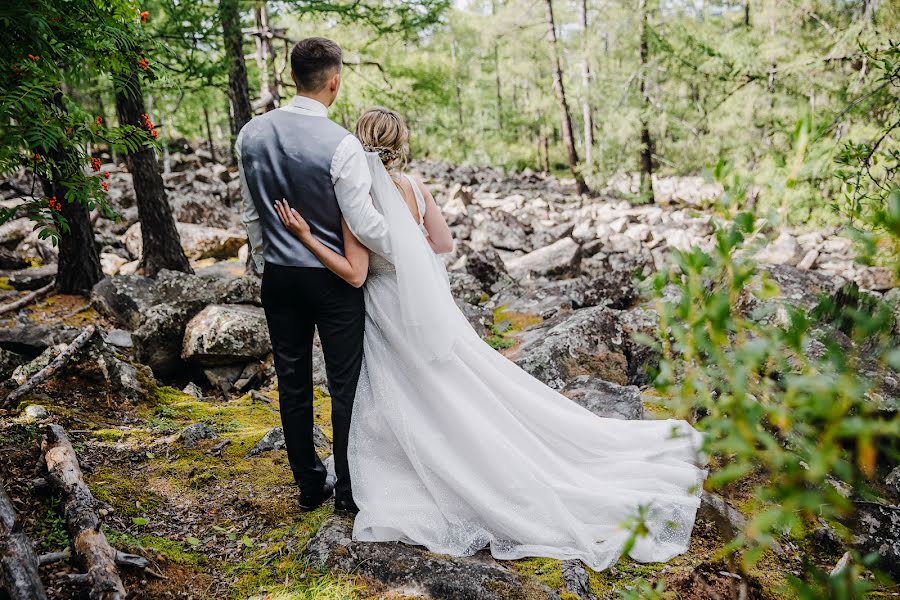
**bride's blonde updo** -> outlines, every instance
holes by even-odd
[[[381,107],[376,107],[368,110],[361,115],[356,125],[356,135],[366,150],[378,153],[386,169],[390,172],[396,171],[404,166],[408,158],[409,152],[409,130],[401,116],[395,111]]]

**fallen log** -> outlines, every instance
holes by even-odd
[[[46,600],[47,596],[39,577],[38,568],[38,561],[31,542],[22,529],[12,504],[4,488],[0,484],[0,583],[11,600]]]
[[[48,473],[48,480],[62,495],[66,522],[76,559],[86,572],[85,583],[90,586],[89,595],[90,600],[124,600],[126,593],[116,568],[117,552],[109,544],[101,529],[99,517],[95,508],[96,502],[84,481],[78,460],[69,438],[64,429],[60,425],[52,424],[47,426],[42,445],[42,452]]]
[[[3,403],[3,407],[13,407],[17,405],[19,400],[37,386],[51,377],[58,371],[65,366],[75,353],[85,345],[96,330],[93,325],[89,325],[70,343],[66,349],[55,358],[52,362],[29,378],[25,383],[14,390],[7,396]]]
[[[30,293],[10,303],[0,306],[0,315],[20,309],[48,294],[56,285],[55,280],[49,284]]]

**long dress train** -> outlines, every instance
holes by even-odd
[[[701,435],[683,420],[625,421],[598,417],[527,374],[480,339],[460,312],[443,315],[458,332],[448,355],[437,361],[421,361],[421,350],[402,325],[397,273],[390,262],[373,254],[365,290],[366,318],[363,367],[353,411],[349,451],[354,497],[360,509],[354,525],[354,538],[363,541],[400,541],[421,545],[436,553],[468,556],[487,546],[496,558],[511,559],[534,556],[581,560],[597,571],[615,564],[630,536],[630,525],[641,511],[650,534],[637,538],[629,556],[641,562],[665,561],[687,549],[706,472],[697,464]],[[420,216],[424,217],[425,204],[415,184]]]

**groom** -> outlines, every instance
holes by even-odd
[[[353,403],[361,367],[365,309],[362,289],[354,288],[329,271],[281,222],[274,208],[274,201],[284,198],[305,217],[316,237],[329,248],[343,255],[342,216],[355,236],[370,249],[385,256],[389,253],[386,223],[369,198],[371,179],[362,146],[353,135],[327,118],[327,108],[336,100],[341,84],[342,50],[334,41],[317,37],[300,40],[291,52],[291,70],[297,93],[289,105],[252,119],[239,133],[235,146],[240,172],[243,214],[255,267],[262,275],[262,300],[274,352],[283,427],[290,466],[301,493],[301,510],[313,510],[335,493],[335,508],[356,512],[346,454]],[[317,328],[322,345],[332,403],[333,444],[337,482],[333,485],[326,480],[326,470],[316,452],[313,440],[313,398],[312,365],[313,335]]]

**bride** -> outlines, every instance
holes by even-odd
[[[470,555],[487,546],[498,560],[533,556],[581,560],[598,572],[614,564],[628,545],[639,514],[646,534],[636,538],[628,554],[641,562],[665,561],[687,549],[706,472],[698,466],[701,435],[683,420],[625,421],[598,417],[530,376],[482,341],[453,302],[442,260],[435,255],[453,250],[451,235],[436,203],[422,182],[400,171],[408,155],[408,129],[397,113],[377,107],[363,114],[355,132],[365,147],[373,178],[372,197],[390,230],[391,261],[367,252],[345,227],[345,257],[318,243],[300,214],[282,202],[276,206],[285,225],[338,276],[357,283],[366,277],[364,361],[352,416],[349,453],[354,498],[359,508],[352,535],[359,541],[400,541],[424,546],[437,554]]]

